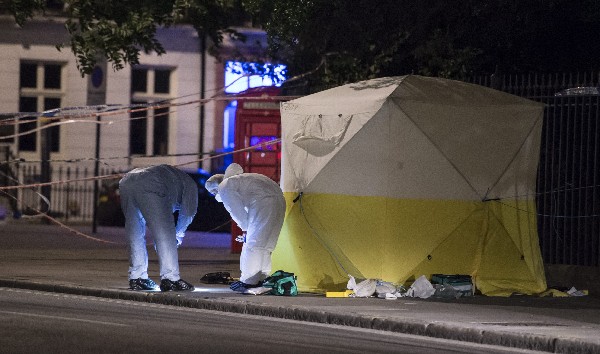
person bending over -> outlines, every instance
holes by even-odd
[[[177,247],[182,243],[185,232],[196,214],[198,203],[198,192],[196,182],[183,171],[168,165],[157,165],[143,168],[137,168],[127,173],[119,182],[122,209],[125,216],[125,230],[128,238],[129,260],[129,287],[133,290],[153,290],[157,288],[157,284],[148,277],[148,256],[145,237],[146,225],[152,236],[159,261],[160,275],[160,291],[194,291],[194,286],[180,278]],[[175,224],[174,212],[178,210],[178,217]]]
[[[240,281],[232,283],[230,287],[235,291],[243,292],[248,288],[259,287],[262,281],[271,274],[271,255],[276,245],[283,223],[286,207],[286,203],[281,189],[277,183],[262,174],[252,173],[244,173],[240,165],[233,163],[226,169],[225,174],[218,174],[209,178],[205,184],[206,189],[221,202],[244,233],[245,238],[240,258],[240,266],[241,274]]]

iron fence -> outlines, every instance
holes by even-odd
[[[21,164],[13,166],[10,173],[16,179],[7,183],[7,185],[19,183],[33,187],[18,189],[14,194],[17,202],[13,207],[24,215],[37,215],[41,211],[64,222],[80,222],[87,223],[93,221],[94,213],[94,202],[99,199],[94,198],[96,180],[93,168],[74,166],[59,166],[55,168],[51,167],[50,172],[52,183],[49,196],[42,196],[40,189],[35,185],[41,182],[41,166],[28,164]],[[100,180],[98,190],[100,197],[109,190],[109,184],[119,180]],[[112,169],[106,168],[100,168],[99,175],[110,175],[119,173]]]
[[[538,228],[543,259],[546,264],[559,264],[593,266],[600,266],[600,129],[599,125],[600,101],[599,89],[600,83],[600,73],[583,74],[525,75],[496,75],[474,78],[469,81],[547,104],[546,105],[543,126],[537,184],[537,198]]]

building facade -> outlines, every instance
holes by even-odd
[[[223,150],[224,111],[229,103],[225,91],[225,63],[228,53],[238,53],[244,50],[240,43],[224,42],[220,61],[207,54],[194,28],[190,26],[179,26],[160,29],[156,38],[165,46],[166,54],[161,55],[141,53],[140,64],[115,71],[108,65],[89,77],[82,77],[77,67],[74,55],[66,48],[59,52],[55,45],[69,41],[61,19],[33,19],[20,28],[11,16],[0,17],[0,113],[4,123],[0,131],[0,144],[8,147],[14,156],[25,162],[42,161],[45,150],[49,150],[49,158],[55,167],[67,161],[77,161],[80,166],[93,165],[96,156],[97,128],[99,126],[99,158],[103,164],[119,171],[160,163],[179,165],[184,169],[210,168],[211,164],[206,158],[211,152]],[[258,39],[264,43],[264,32],[246,28],[246,33],[253,36],[252,45],[256,45]],[[89,98],[99,86],[102,90],[104,102]],[[104,103],[113,109],[95,111],[92,106]],[[64,115],[74,111],[75,122],[68,122]],[[47,117],[43,112],[59,109]],[[53,124],[50,128],[42,129],[43,124]]]
[[[69,37],[60,18],[35,18],[19,28],[10,15],[0,15],[0,123],[1,181],[6,185],[19,184],[32,187],[41,182],[74,181],[57,185],[37,193],[24,188],[10,191],[13,197],[0,199],[0,206],[7,210],[9,202],[19,201],[12,209],[44,209],[43,195],[51,195],[49,210],[60,210],[59,216],[81,220],[89,220],[95,204],[92,199],[99,193],[89,182],[78,182],[77,178],[120,173],[139,167],[160,164],[175,165],[188,172],[195,173],[202,169],[204,174],[222,170],[229,159],[223,159],[222,152],[233,150],[224,136],[230,136],[231,121],[235,114],[231,109],[233,96],[246,86],[251,87],[262,83],[243,84],[245,78],[226,84],[226,78],[231,81],[231,58],[239,58],[241,54],[258,61],[263,60],[266,37],[264,31],[248,28],[235,28],[248,38],[246,44],[226,39],[219,51],[219,60],[206,52],[211,43],[204,43],[192,26],[183,25],[159,29],[156,36],[167,52],[162,55],[140,53],[139,64],[116,71],[107,63],[100,62],[92,74],[82,77],[73,54],[69,48],[57,50],[57,44],[68,43]],[[101,188],[110,188],[116,181],[103,179]],[[235,90],[227,89],[225,85],[235,85]],[[221,154],[220,160],[210,157]]]

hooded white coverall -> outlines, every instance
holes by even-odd
[[[257,284],[271,275],[271,255],[275,247],[283,224],[286,207],[286,203],[280,186],[271,179],[261,174],[253,173],[243,173],[242,167],[237,164],[231,164],[225,172],[224,179],[218,186],[218,196],[221,200],[233,219],[242,230],[246,232],[246,240],[243,246],[240,258],[241,282],[248,284]]]
[[[148,257],[145,238],[145,229],[147,225],[154,241],[159,260],[160,278],[175,281],[180,280],[177,248],[187,228],[192,221],[197,211],[198,201],[198,188],[196,182],[184,172],[174,167],[167,165],[158,165],[144,168],[136,168],[125,175],[119,182],[122,209],[125,216],[125,227],[129,244],[129,279],[147,279]],[[173,216],[175,211],[179,211],[176,225]]]

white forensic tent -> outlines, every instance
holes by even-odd
[[[349,274],[357,278],[372,278],[405,285],[424,274],[469,274],[482,294],[504,296],[514,293],[534,294],[547,290],[536,224],[535,189],[543,111],[543,104],[477,85],[445,79],[409,75],[376,79],[345,85],[293,100],[282,104],[282,168],[281,185],[288,204],[285,221],[273,258],[273,268],[297,273],[299,290],[313,292],[336,291],[345,288]]]

